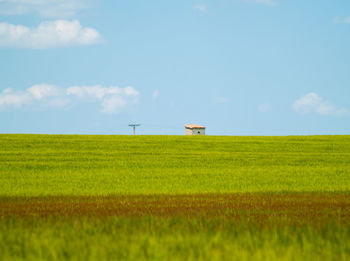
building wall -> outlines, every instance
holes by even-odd
[[[187,128],[185,128],[185,135],[192,135],[192,130]]]
[[[205,135],[205,129],[190,129],[186,128],[185,130],[185,134],[188,135]]]

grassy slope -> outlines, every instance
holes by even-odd
[[[0,135],[0,195],[6,196],[21,195],[33,196],[40,195],[100,195],[113,194],[196,193],[286,191],[350,191],[350,136],[277,137],[212,137],[160,136],[114,136]]]

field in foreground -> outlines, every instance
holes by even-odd
[[[347,260],[350,256],[350,196],[340,193],[284,193],[270,194],[255,193],[251,194],[166,195],[142,196],[117,196],[91,197],[81,196],[17,198],[6,197],[0,199],[0,253],[5,260],[13,258],[54,260],[71,259],[91,260],[98,259],[167,260],[171,259],[184,260],[268,260],[276,259],[293,260]]]
[[[350,136],[284,137],[246,137],[112,136],[0,135],[0,260],[22,259],[27,260],[94,260],[98,259],[205,260],[348,260],[350,255]]]

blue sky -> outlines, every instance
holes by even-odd
[[[350,0],[262,0],[152,1],[15,0],[0,0],[0,133],[32,133],[131,134],[131,129],[127,125],[134,122],[143,124],[138,130],[138,134],[184,134],[184,124],[200,124],[207,126],[207,135],[287,135],[320,134],[349,134],[350,124]]]

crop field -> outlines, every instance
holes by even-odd
[[[0,135],[0,260],[94,260],[98,259],[141,260],[350,260],[350,136],[237,137],[193,136],[135,136],[69,135]]]

